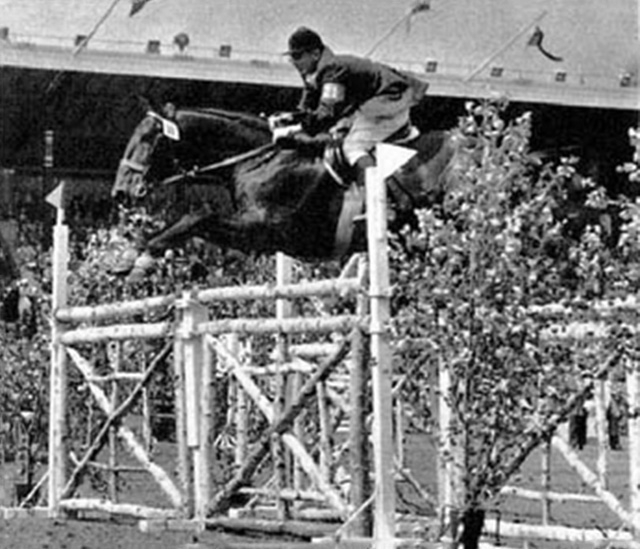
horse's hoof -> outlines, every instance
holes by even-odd
[[[133,248],[120,251],[108,251],[103,257],[103,263],[106,267],[108,271],[116,275],[122,275],[128,273],[133,268],[138,257],[138,252]]]
[[[148,271],[152,267],[154,263],[154,259],[148,253],[144,253],[136,258],[133,265],[133,270],[141,270],[144,272]]]

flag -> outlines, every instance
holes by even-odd
[[[131,8],[129,16],[132,16],[139,12],[150,0],[131,0]]]
[[[555,62],[560,62],[563,60],[562,57],[557,56],[549,52],[543,45],[544,33],[540,27],[536,27],[533,34],[529,39],[527,45],[535,47],[546,57],[551,60]]]
[[[57,209],[62,209],[64,206],[63,198],[64,200],[64,180],[45,197],[46,202],[53,206]]]

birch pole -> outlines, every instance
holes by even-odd
[[[65,460],[66,456],[65,445],[66,424],[65,420],[66,398],[67,357],[64,346],[60,340],[65,328],[56,317],[56,311],[67,306],[68,247],[69,229],[64,222],[64,211],[63,204],[64,184],[62,184],[45,199],[57,208],[56,221],[53,232],[53,244],[52,321],[50,389],[49,452],[48,512],[50,516],[55,518],[61,514],[60,502],[66,481]]]
[[[209,375],[210,364],[205,364],[204,349],[206,343],[203,335],[198,333],[198,325],[207,319],[207,310],[194,297],[193,293],[185,292],[181,301],[177,304],[182,313],[181,325],[177,335],[182,341],[182,365],[184,396],[184,413],[187,453],[186,467],[193,466],[193,472],[189,479],[193,481],[193,499],[189,498],[189,504],[193,504],[193,513],[203,529],[209,497],[208,442],[208,417],[210,380]],[[192,457],[189,461],[189,451]]]
[[[348,532],[350,536],[369,537],[372,533],[372,514],[369,506],[364,509],[365,504],[371,497],[371,483],[368,468],[370,457],[367,430],[367,389],[369,377],[364,350],[365,338],[362,330],[354,330],[351,343],[351,353],[349,361],[350,374],[349,379],[350,387],[349,440],[350,486],[350,502],[354,509],[363,509],[363,512],[351,517]],[[363,317],[369,312],[369,302],[365,295],[357,295],[357,315]],[[368,262],[361,258],[358,264],[357,280],[364,280],[369,268]]]
[[[288,339],[286,335],[278,333],[276,337],[276,361],[274,411],[275,418],[280,417],[286,408],[289,397],[287,393],[289,379],[287,374],[282,368],[288,359]],[[278,495],[287,488],[290,469],[288,461],[290,455],[286,452],[281,436],[274,434],[272,451],[275,468],[275,476]],[[290,284],[292,279],[292,272],[293,264],[292,259],[280,251],[276,256],[276,277],[278,285]],[[291,316],[291,303],[283,298],[277,298],[276,303],[276,319],[281,320]],[[279,496],[276,505],[279,519],[284,520],[290,518],[291,510],[289,502]],[[298,484],[300,481],[299,460],[292,458],[295,464],[293,468],[298,471]],[[294,429],[300,432],[300,422],[296,419]]]

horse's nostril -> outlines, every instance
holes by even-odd
[[[147,193],[147,189],[146,185],[142,184],[138,185],[134,188],[132,193],[135,198],[140,199],[145,197]]]

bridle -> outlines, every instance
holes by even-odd
[[[149,185],[147,181],[147,175],[151,167],[150,163],[146,165],[129,158],[122,158],[119,164],[121,167],[125,167],[140,176],[142,184],[136,187],[132,194],[134,194],[136,198],[141,198],[145,197],[148,191]],[[147,111],[147,116],[157,120],[164,121],[163,117],[151,111]],[[159,132],[157,136],[154,137],[152,147],[155,148],[157,144],[158,138],[162,136],[163,132]]]
[[[141,164],[130,159],[124,158],[120,160],[120,166],[124,166],[144,176],[149,171],[149,166],[145,166]]]

